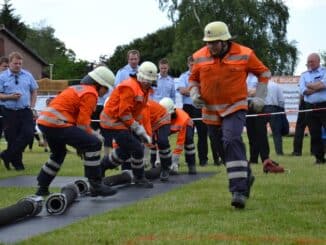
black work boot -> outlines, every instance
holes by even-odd
[[[90,195],[94,197],[97,196],[110,196],[116,194],[117,191],[116,190],[111,188],[110,186],[103,184],[101,179],[89,179],[90,189]]]
[[[148,188],[153,188],[153,183],[150,181],[144,176],[140,177],[135,176],[134,181],[135,186],[139,187]]]
[[[35,194],[35,195],[40,196],[48,196],[50,194],[49,189],[49,187],[47,186],[39,186]]]
[[[246,198],[247,197],[243,194],[238,192],[234,192],[232,196],[232,198],[231,205],[235,207],[236,208],[241,209],[245,208]]]
[[[169,169],[162,169],[160,175],[160,179],[163,183],[164,182],[168,181],[169,175]]]

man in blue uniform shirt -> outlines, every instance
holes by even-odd
[[[167,59],[165,58],[164,58],[159,61],[159,73],[156,87],[153,87],[154,92],[151,97],[152,97],[152,99],[158,102],[162,100],[165,97],[171,98],[175,104],[175,93],[176,93],[175,89],[175,85],[174,78],[172,78],[169,74],[168,76],[169,68],[169,64]]]
[[[326,107],[326,69],[320,66],[320,57],[317,53],[313,53],[308,56],[307,62],[307,66],[308,70],[301,74],[299,83],[300,87],[300,94],[304,96],[305,109],[317,109]],[[326,110],[315,110],[306,114],[306,119],[309,126],[311,137],[311,147],[312,152],[316,159],[316,164],[322,164],[326,162],[324,156],[324,152],[322,140],[321,135],[321,130],[322,126],[326,127]]]
[[[117,74],[116,74],[114,86],[115,87],[123,81],[129,78],[130,74],[135,75],[138,69],[140,60],[140,52],[137,50],[129,50],[127,54],[127,58],[128,64],[118,70]]]
[[[0,78],[0,98],[3,102],[4,110],[3,109],[4,121],[4,131],[7,142],[7,149],[0,153],[0,157],[9,171],[10,167],[10,162],[16,170],[24,170],[24,165],[22,159],[23,151],[28,143],[31,141],[34,135],[34,128],[33,117],[35,112],[34,108],[37,96],[38,84],[30,73],[22,68],[23,58],[21,54],[17,52],[12,52],[9,56],[9,69],[1,73]]]

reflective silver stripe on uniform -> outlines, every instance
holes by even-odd
[[[249,56],[247,55],[231,55],[227,57],[226,60],[230,61],[234,61],[247,60],[249,59]]]
[[[144,97],[142,96],[135,96],[135,101],[139,101],[142,102],[144,101]]]
[[[170,158],[172,157],[172,153],[170,149],[169,148],[164,150],[159,150],[159,154],[160,158],[165,159]]]
[[[248,162],[247,161],[239,160],[238,161],[234,161],[226,162],[226,166],[227,168],[242,167],[246,167],[248,166]]]
[[[115,149],[114,149],[110,155],[109,156],[109,160],[115,165],[119,165],[123,163],[124,161],[120,158],[118,156]]]
[[[89,158],[94,157],[100,156],[101,152],[102,151],[97,151],[93,152],[85,152],[85,157]]]
[[[110,121],[114,119],[111,119],[108,115],[103,112],[102,112],[101,116],[102,116],[101,124],[102,123],[107,126],[112,127],[118,126],[122,126],[125,125],[121,122],[120,121],[112,123],[112,122]]]
[[[127,121],[132,119],[132,115],[128,114],[129,115],[125,115],[119,118],[123,121]]]
[[[195,59],[194,60],[194,64],[196,64],[209,61],[213,61],[214,58],[212,57],[199,57]]]
[[[170,152],[170,148],[165,148],[167,149],[160,149],[159,152],[163,154],[166,154]]]
[[[58,172],[51,169],[45,165],[43,165],[42,170],[49,175],[54,176],[56,176],[57,173]]]
[[[234,172],[228,173],[228,179],[232,179],[243,178],[247,178],[248,176],[248,175],[247,171],[236,171],[238,172]]]
[[[240,101],[238,101],[231,106],[226,109],[228,110],[226,110],[222,113],[219,114],[223,117],[234,112],[234,109],[239,106],[247,106],[248,103],[246,99]]]
[[[203,113],[202,116],[203,119],[205,120],[216,121],[220,121],[220,117],[217,115],[211,115]]]
[[[56,162],[51,159],[48,159],[47,163],[46,164],[55,168],[60,169],[60,165]]]
[[[187,144],[189,145],[185,145],[185,154],[188,155],[192,155],[196,153],[195,144]]]
[[[168,121],[172,120],[171,119],[170,114],[166,114],[162,117],[157,121],[156,121],[154,125],[152,125],[152,128],[156,129],[160,126],[161,122]]]
[[[137,122],[138,121],[141,121],[143,119],[143,115],[141,114],[140,114],[135,118]]]
[[[189,150],[185,149],[185,154],[188,155],[192,155],[196,153],[196,150],[195,149],[191,150]]]
[[[212,111],[217,111],[225,109],[230,105],[228,104],[221,104],[217,105],[206,105],[207,110]]]
[[[99,166],[100,164],[100,160],[93,161],[89,160],[85,160],[84,163],[85,166]]]
[[[151,149],[150,152],[150,154],[156,154],[157,150],[155,149],[156,150]]]
[[[185,145],[178,145],[174,148],[177,150],[183,150],[184,146]]]
[[[137,159],[133,158],[131,160],[131,167],[136,169],[140,169],[144,167],[144,163],[142,157],[141,159]]]
[[[56,176],[57,172],[58,172],[61,166],[56,162],[51,159],[47,159],[49,160],[43,165],[42,170],[48,174],[52,176]],[[49,167],[53,167],[54,169],[53,169]],[[55,168],[57,170],[54,170]]]
[[[271,76],[271,72],[270,71],[267,71],[263,72],[263,73],[259,75],[259,77],[264,78],[270,78]]]
[[[68,119],[62,114],[53,108],[49,107],[47,107],[42,111],[47,112],[48,112],[52,113],[61,120],[66,121],[64,122],[68,122]]]
[[[67,123],[63,121],[62,120],[49,117],[44,115],[41,115],[37,118],[39,119],[53,124],[58,125],[63,125]]]

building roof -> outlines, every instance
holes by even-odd
[[[46,66],[50,65],[42,58],[31,49],[24,44],[18,37],[6,28],[4,24],[0,24],[0,32],[5,34],[8,37],[14,42],[20,46],[27,52],[37,60],[45,66]]]

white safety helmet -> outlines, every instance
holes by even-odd
[[[170,114],[174,113],[175,109],[176,108],[174,103],[172,99],[168,97],[166,97],[162,98],[159,102],[159,104],[163,106],[167,111]]]
[[[100,66],[88,73],[89,76],[99,84],[106,87],[110,89],[113,89],[115,77],[114,73],[108,68],[104,66]]]
[[[157,80],[158,76],[158,70],[155,64],[151,62],[147,61],[145,61],[139,66],[137,74],[137,80],[141,82],[145,80],[148,81],[150,81],[152,83]]]
[[[229,40],[232,38],[230,34],[229,30],[227,26],[224,22],[218,21],[214,21],[216,22],[212,22],[206,25],[204,31],[204,36],[203,41],[207,42],[218,41],[218,40],[225,41]]]

